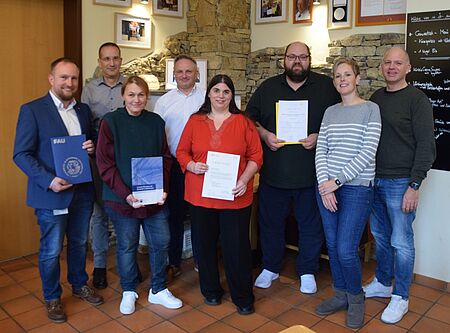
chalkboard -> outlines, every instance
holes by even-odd
[[[407,16],[407,28],[406,49],[410,57],[412,67],[411,72],[407,78],[409,83],[425,92],[433,106],[437,155],[433,168],[443,170],[450,170],[450,10],[416,13],[409,13]]]

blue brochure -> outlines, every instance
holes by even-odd
[[[163,196],[163,161],[161,156],[155,157],[132,158],[131,162],[132,176],[132,193],[135,198],[139,200],[139,205],[146,205],[155,204],[161,200]]]
[[[92,181],[92,178],[88,154],[86,150],[82,148],[82,143],[86,141],[84,133],[83,135],[56,137],[51,138],[51,144],[55,166],[56,176],[61,178],[72,184],[84,183]]]

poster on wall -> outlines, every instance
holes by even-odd
[[[312,23],[313,7],[313,0],[294,0],[293,3],[293,23]]]
[[[255,11],[255,24],[272,23],[283,22],[287,21],[288,15],[287,16],[288,4],[288,0],[256,0]]]
[[[407,0],[356,0],[356,26],[376,25],[395,24],[404,24],[406,17],[406,8]]]
[[[352,1],[354,0],[328,0],[328,29],[337,29],[352,28],[352,12],[353,14]]]
[[[409,13],[407,17],[407,28],[406,49],[410,57],[412,68],[407,78],[409,83],[425,92],[429,99],[433,107],[434,121],[434,130],[437,152],[437,156],[432,168],[437,169],[450,171],[450,10],[416,13]]]
[[[151,49],[151,21],[149,18],[145,18],[137,17],[126,14],[116,13],[115,20],[115,43],[120,46],[134,48]]]

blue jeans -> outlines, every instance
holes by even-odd
[[[94,204],[94,210],[91,219],[92,245],[94,264],[94,268],[106,268],[107,260],[107,254],[109,246],[109,232],[108,228],[109,222],[109,218],[105,211],[103,206],[96,202]]]
[[[67,261],[68,269],[67,278],[73,289],[79,289],[85,285],[89,279],[85,269],[87,246],[89,227],[89,220],[92,213],[93,201],[93,197],[89,197],[86,193],[75,190],[73,199],[68,209],[69,213],[62,215],[54,215],[53,210],[47,209],[35,209],[35,214],[37,218],[40,230],[39,268],[43,289],[44,299],[48,301],[60,298],[62,293],[62,289],[60,283],[60,256],[63,246],[64,236],[67,235]]]
[[[395,277],[395,285],[393,290],[393,294],[401,296],[406,300],[409,296],[409,291],[412,281],[415,255],[414,240],[414,235],[412,225],[416,215],[416,212],[406,213],[402,212],[402,203],[404,194],[408,188],[409,178],[391,179],[375,178],[375,194],[371,220],[371,230],[376,242],[376,253],[377,261],[376,276],[379,282],[386,286],[391,286],[393,277]]]
[[[260,230],[260,234],[263,268],[275,273],[280,273],[282,261],[285,250],[285,230],[286,220],[290,212],[292,203],[298,230],[298,240],[299,254],[297,258],[297,272],[299,275],[310,274],[314,274],[318,271],[321,248],[323,243],[323,230],[319,212],[315,195],[315,187],[300,189],[280,189],[261,182],[259,187],[258,198],[259,202],[258,207],[258,219]]]
[[[361,238],[370,215],[370,211],[373,201],[373,187],[344,185],[335,192],[338,210],[335,212],[328,211],[323,204],[321,197],[317,192],[317,199],[322,218],[326,242],[328,250],[329,261],[332,274],[334,287],[355,295],[362,292],[361,279],[362,281],[361,266],[358,251]]]
[[[152,291],[156,293],[166,288],[166,269],[168,258],[168,249],[170,237],[168,223],[168,209],[164,207],[156,213],[144,219],[133,218],[122,215],[108,207],[104,207],[109,216],[115,228],[117,240],[117,246],[116,250],[118,270],[120,278],[120,283],[123,291],[135,291],[138,283],[138,278],[136,257],[139,240],[139,233],[140,225],[142,225],[145,235],[149,245],[149,258],[152,275],[151,284]]]

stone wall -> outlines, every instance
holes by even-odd
[[[383,78],[379,71],[379,66],[382,56],[387,49],[393,46],[404,46],[404,42],[405,38],[404,34],[367,34],[353,35],[341,40],[333,41],[328,45],[329,49],[329,56],[325,65],[312,66],[312,70],[331,76],[331,71],[332,65],[335,59],[343,56],[352,57],[357,61],[361,71],[361,79],[358,88],[358,92],[362,98],[369,98],[374,91],[385,85]],[[253,52],[249,55],[246,74],[247,84],[245,99],[245,104],[256,89],[265,79],[283,72],[284,48],[273,48],[269,47],[264,49]]]
[[[187,31],[177,34],[166,39],[163,50],[134,60],[122,66],[122,71],[125,76],[136,74],[152,74],[159,78],[161,89],[164,89],[166,59],[175,57],[180,54],[187,54],[193,57],[208,60],[208,80],[218,73],[225,73],[233,79],[237,93],[242,96],[246,90],[246,70],[250,45],[250,0],[188,0],[187,25]]]
[[[341,40],[334,41],[329,44],[329,56],[327,59],[328,64],[332,64],[336,58],[344,56],[353,58],[357,61],[361,71],[361,79],[358,87],[358,91],[361,97],[368,99],[374,91],[381,87],[385,86],[384,80],[379,70],[379,66],[383,55],[385,51],[394,46],[404,47],[405,39],[405,34],[387,33],[385,34],[363,34],[353,35]]]
[[[165,62],[167,58],[173,58],[180,54],[188,54],[197,58],[203,58],[208,60],[208,80],[218,73],[225,73],[231,76],[236,86],[236,91],[242,98],[242,105],[245,106],[251,96],[258,86],[266,79],[283,72],[284,47],[275,48],[271,47],[248,53],[250,46],[250,33],[248,29],[237,28],[247,24],[243,15],[219,24],[216,19],[225,14],[237,0],[190,0],[191,6],[188,12],[188,31],[177,34],[166,39],[163,50],[134,60],[122,66],[123,75],[142,74],[152,74],[158,77],[162,89],[164,89],[165,73]],[[312,70],[331,76],[331,68],[335,59],[342,56],[353,57],[359,64],[361,71],[361,78],[358,90],[360,96],[367,99],[378,88],[384,86],[384,81],[379,71],[379,66],[382,56],[387,49],[393,46],[404,46],[405,34],[385,33],[387,34],[363,34],[353,35],[341,40],[332,41],[329,45],[329,56],[326,64],[312,66]],[[245,11],[250,6],[246,1],[238,1],[241,5],[245,5],[239,12]]]

